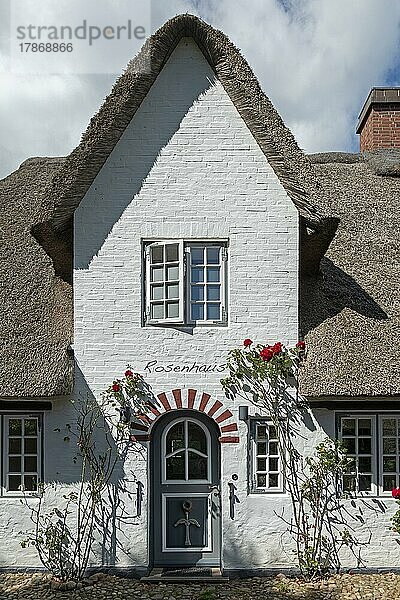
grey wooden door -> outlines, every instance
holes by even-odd
[[[220,445],[218,439],[219,433],[216,424],[204,414],[191,410],[177,410],[166,414],[156,423],[152,433],[151,464],[152,473],[151,500],[151,519],[152,557],[154,566],[172,566],[189,565],[219,566],[221,541],[220,472]]]

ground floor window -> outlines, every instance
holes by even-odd
[[[362,495],[391,495],[392,489],[400,486],[400,415],[360,415],[341,415],[338,420],[339,437],[347,450],[348,456],[352,458],[353,462],[347,473],[343,477],[343,487],[345,491],[352,492]]]
[[[279,492],[283,491],[283,477],[281,459],[279,452],[278,435],[276,428],[271,421],[264,419],[258,420],[252,419],[250,425],[250,439],[251,447],[250,458],[251,462],[250,471],[250,491],[256,493],[262,493]]]
[[[380,432],[380,446],[379,451],[381,467],[380,472],[380,486],[383,492],[391,492],[393,488],[400,487],[400,416],[381,416],[379,424]]]
[[[11,414],[0,415],[2,435],[2,495],[16,495],[26,492],[37,492],[39,482],[42,478],[42,415],[38,414],[31,415]]]

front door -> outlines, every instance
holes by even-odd
[[[155,424],[152,434],[152,518],[151,522],[152,542],[152,554],[154,566],[193,566],[197,565],[220,566],[221,511],[220,506],[220,447],[218,439],[219,433],[216,425],[208,416],[193,410],[177,410],[166,414]]]

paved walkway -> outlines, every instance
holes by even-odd
[[[325,581],[306,584],[298,580],[285,578],[282,574],[272,578],[233,579],[226,583],[216,585],[196,584],[151,584],[141,583],[136,580],[110,576],[99,575],[96,581],[77,589],[64,590],[56,589],[56,585],[50,583],[50,577],[40,574],[0,574],[0,599],[5,600],[39,600],[43,598],[51,600],[204,600],[220,600],[224,599],[235,600],[396,600],[400,598],[400,574],[362,575],[349,575],[335,576]]]

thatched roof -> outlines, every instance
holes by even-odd
[[[308,343],[308,355],[301,376],[301,392],[310,396],[353,395],[391,396],[400,394],[400,179],[392,176],[394,164],[387,164],[386,151],[374,153],[373,159],[361,163],[358,155],[338,155],[334,153],[316,155],[314,167],[322,187],[320,200],[326,212],[340,216],[340,223],[334,239],[321,263],[321,273],[317,279],[303,278],[301,305],[301,328]]]
[[[0,213],[1,217],[0,236],[0,313],[1,317],[0,336],[0,397],[13,397],[54,395],[66,392],[70,389],[72,369],[67,349],[72,336],[72,299],[71,286],[55,275],[52,261],[31,234],[31,227],[51,217],[54,207],[48,199],[43,197],[43,189],[65,160],[58,158],[36,158],[25,161],[17,171],[0,181]],[[68,253],[63,252],[59,260],[60,264],[69,260]]]
[[[181,38],[190,37],[194,39],[243,118],[302,217],[303,225],[312,229],[312,235],[303,235],[304,261],[311,270],[316,268],[335,232],[337,221],[333,218],[326,218],[317,209],[312,197],[316,198],[318,185],[308,160],[298,146],[291,132],[287,129],[271,102],[263,92],[253,72],[240,52],[224,34],[193,15],[186,14],[178,16],[170,20],[149,38],[138,55],[129,63],[125,72],[116,82],[110,94],[99,111],[92,119],[79,145],[69,156],[49,187],[47,194],[56,207],[50,222],[45,226],[59,232],[70,226],[72,215],[138,108]]]

